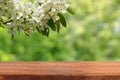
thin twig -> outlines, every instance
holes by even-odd
[[[13,21],[13,19],[10,20],[2,23],[5,24],[9,23]]]

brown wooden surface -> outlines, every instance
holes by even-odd
[[[0,62],[0,80],[120,80],[120,62]]]

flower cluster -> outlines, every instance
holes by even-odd
[[[7,26],[8,29],[10,34],[14,35],[18,30],[18,32],[23,31],[24,31],[26,35],[28,35],[35,31],[36,30],[40,33],[47,36],[49,35],[49,26],[52,30],[60,32],[59,31],[60,23],[64,26],[66,27],[66,24],[65,19],[63,15],[60,13],[65,13],[69,7],[69,5],[66,0],[36,0],[33,2],[25,2],[22,0],[0,0],[0,23],[1,23]]]

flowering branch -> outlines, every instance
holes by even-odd
[[[0,0],[0,16],[3,16],[7,18],[8,19],[12,19],[10,20],[2,23],[5,24],[6,24],[10,34],[14,35],[18,30],[19,32],[23,30],[27,35],[28,33],[28,35],[32,33],[36,30],[41,34],[46,35],[44,36],[48,36],[49,34],[49,28],[54,31],[55,31],[59,32],[60,26],[61,23],[64,27],[68,26],[66,25],[66,21],[62,13],[66,13],[67,11],[73,14],[74,14],[69,7],[70,6],[67,2],[66,0],[36,0],[32,3],[33,2],[25,2],[22,0]]]

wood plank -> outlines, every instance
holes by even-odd
[[[0,62],[0,80],[120,80],[120,62]]]

